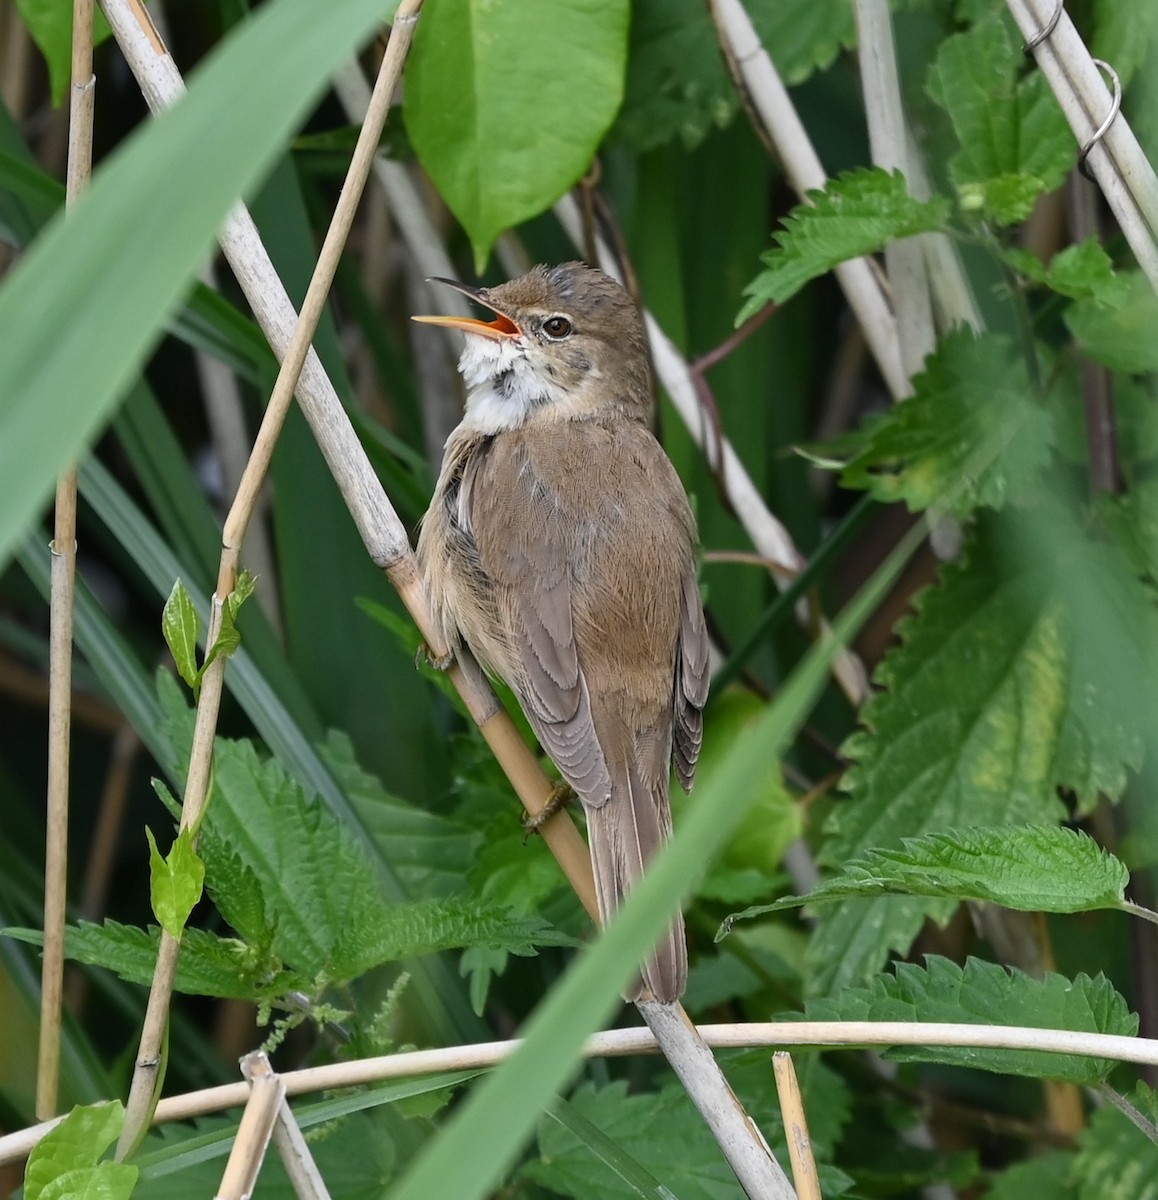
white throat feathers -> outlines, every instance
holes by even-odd
[[[467,386],[467,404],[462,426],[488,435],[521,427],[535,408],[558,400],[557,390],[551,382],[542,378],[531,364],[518,338],[493,339],[467,333],[458,368]]]

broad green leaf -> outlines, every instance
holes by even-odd
[[[843,865],[839,874],[806,893],[751,908],[728,919],[720,933],[729,929],[733,921],[807,904],[890,894],[901,894],[983,901],[1025,911],[1070,913],[1123,906],[1129,873],[1124,864],[1083,833],[1060,826],[1046,825],[1013,827],[1004,825],[973,827],[903,839],[900,849],[870,849]]]
[[[178,578],[162,610],[162,632],[181,678],[192,688],[197,689],[200,676],[196,660],[200,621],[192,600],[182,581]]]
[[[1002,1025],[1135,1036],[1139,1020],[1103,975],[1092,979],[1082,973],[1072,980],[1051,973],[1038,980],[1020,971],[969,957],[964,968],[938,956],[926,956],[924,967],[900,962],[894,974],[876,976],[867,987],[848,988],[828,999],[807,1002],[806,1013],[808,1020],[937,1022],[984,1025]],[[933,1062],[975,1067],[1000,1073],[1064,1080],[1091,1087],[1104,1080],[1116,1065],[1115,1061],[1049,1052],[938,1046],[906,1047],[891,1048],[886,1056],[900,1062]]]
[[[752,0],[750,7],[753,22],[764,46],[768,51],[785,83],[794,86],[804,82],[817,70],[823,70],[832,65],[840,53],[856,46],[857,32],[853,7],[840,0]]]
[[[17,6],[28,29],[45,58],[48,68],[54,105],[61,105],[71,81],[71,54],[73,15],[73,5],[66,0],[17,0]],[[112,32],[99,6],[94,6],[92,35],[94,46],[103,42]]]
[[[999,508],[1029,491],[1048,461],[1053,426],[1048,408],[1035,398],[1023,357],[1005,337],[959,330],[944,338],[914,381],[914,395],[881,415],[870,418],[853,443],[858,446],[840,477],[844,486],[864,489],[881,501],[904,500],[912,512],[930,508],[963,516],[980,506]]]
[[[1158,1200],[1158,1145],[1119,1110],[1108,1104],[1095,1111],[1080,1139],[1080,1149],[1073,1165],[1073,1177],[1077,1185],[1077,1200]],[[1141,1081],[1126,1099],[1152,1124],[1158,1124],[1158,1093]]]
[[[65,219],[58,214],[6,278],[0,292],[0,322],[7,352],[0,356],[0,417],[6,434],[0,441],[0,561],[4,561],[51,489],[54,478],[92,438],[124,393],[202,264],[227,210],[260,179],[337,65],[385,12],[379,0],[342,0],[319,7],[311,0],[279,0],[256,11],[199,69],[185,96],[171,111],[143,126],[97,171],[81,205]]]
[[[1129,293],[1129,277],[1115,272],[1111,258],[1095,239],[1066,247],[1045,264],[1032,252],[1016,246],[1002,249],[1002,257],[1021,274],[1068,298],[1093,301],[1117,309]]]
[[[867,850],[898,847],[904,837],[981,825],[1048,823],[1064,816],[1057,789],[1070,788],[1082,807],[1089,808],[1101,793],[1117,798],[1125,784],[1127,769],[1139,765],[1154,718],[1158,617],[1122,551],[1091,536],[1059,507],[1048,506],[1033,514],[1007,510],[1000,521],[983,521],[962,562],[945,568],[940,585],[919,594],[916,615],[901,625],[902,644],[888,654],[876,676],[883,689],[863,710],[864,728],[844,747],[853,764],[844,781],[851,795],[835,809],[822,860],[836,866]],[[906,952],[926,915],[948,917],[951,901],[890,898],[847,904],[833,914],[825,910],[811,948],[815,989],[821,993],[861,981],[882,967],[890,951]]]
[[[480,273],[500,232],[543,211],[586,173],[623,97],[629,14],[629,0],[553,0],[551,4],[515,5],[478,0],[442,0],[425,11],[416,33],[408,71],[405,102],[407,127],[418,157],[470,237]]]
[[[1120,272],[1121,290],[1108,296],[1075,301],[1064,313],[1065,322],[1081,349],[1092,358],[1114,369],[1130,373],[1142,373],[1158,370],[1158,298],[1140,270]]]
[[[1071,132],[1042,74],[1027,67],[1007,13],[993,13],[982,18],[970,29],[942,42],[928,76],[928,90],[933,100],[947,113],[961,147],[950,161],[950,172],[964,210],[977,212],[1003,225],[1025,220],[1040,194],[1058,188],[1076,160],[1076,147]]]
[[[191,828],[182,829],[174,842],[167,857],[162,857],[151,829],[145,828],[150,851],[151,903],[153,913],[161,925],[173,938],[180,940],[191,912],[201,898],[205,875],[205,865],[197,853],[193,842],[194,834]]]
[[[769,302],[782,303],[811,281],[843,261],[876,252],[892,241],[942,229],[948,219],[948,202],[940,197],[922,203],[909,196],[903,175],[878,169],[862,169],[838,176],[823,190],[808,193],[809,202],[798,206],[785,218],[783,230],[776,234],[776,246],[760,257],[769,269],[757,276],[744,292],[749,299],[736,319],[737,326]]]
[[[1138,576],[1158,580],[1158,480],[1147,479],[1120,496],[1109,498],[1103,502],[1100,511],[1102,517],[1130,560]],[[1153,408],[1154,398],[1146,395],[1145,401]]]
[[[99,1161],[103,1153],[118,1137],[124,1119],[124,1109],[119,1100],[74,1108],[63,1121],[49,1132],[32,1151],[25,1172],[24,1200],[128,1200],[137,1179],[138,1167],[127,1164]]]

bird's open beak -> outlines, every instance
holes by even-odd
[[[484,296],[484,290],[473,288],[450,279],[434,277],[427,281],[449,286],[496,313],[496,320],[489,322],[475,318],[445,315],[414,315],[411,319],[418,322],[452,328],[479,335],[498,341],[520,335],[521,331],[514,321],[494,307]]]

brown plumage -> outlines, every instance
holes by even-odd
[[[669,777],[672,764],[685,790],[693,784],[708,683],[707,637],[695,574],[695,525],[680,479],[646,424],[650,400],[650,370],[642,321],[624,289],[603,273],[574,263],[534,271],[502,286],[468,293],[499,315],[494,322],[449,318],[423,318],[466,331],[467,343],[460,365],[468,386],[467,414],[447,442],[442,470],[418,543],[436,617],[452,646],[463,640],[485,667],[511,685],[544,749],[584,803],[600,911],[609,918],[670,832]],[[678,917],[642,969],[642,984],[660,1002],[676,1001],[685,987],[687,964],[682,920]]]

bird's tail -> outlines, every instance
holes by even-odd
[[[626,781],[613,783],[611,795],[603,805],[587,807],[588,836],[600,913],[605,923],[615,913],[625,895],[637,884],[651,858],[667,842],[671,829],[666,763],[658,783],[645,783],[634,761],[628,767]],[[646,990],[660,1003],[675,1003],[684,992],[687,976],[687,954],[683,917],[678,913],[641,968],[640,977],[624,992],[627,1000],[647,999]]]

